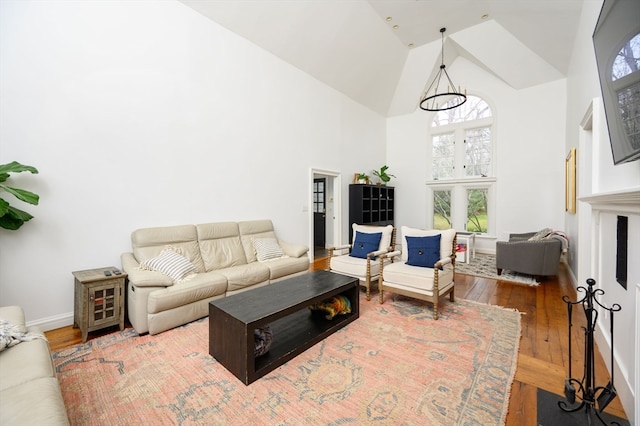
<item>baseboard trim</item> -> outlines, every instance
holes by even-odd
[[[29,327],[34,326],[45,332],[59,328],[65,327],[73,325],[74,317],[74,313],[70,312],[50,317],[43,318],[36,320],[27,322],[26,325]]]

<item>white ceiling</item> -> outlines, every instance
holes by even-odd
[[[600,0],[179,0],[184,4],[373,110],[385,116],[413,111],[440,62],[441,27],[445,27],[445,63],[448,67],[458,55],[488,70],[517,90],[561,78],[566,75],[583,2]]]

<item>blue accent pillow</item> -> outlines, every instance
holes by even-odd
[[[431,236],[424,236],[418,237],[406,236],[408,253],[407,265],[433,268],[436,262],[440,261],[440,246],[441,234]]]
[[[380,241],[383,233],[363,233],[356,230],[356,237],[349,255],[353,257],[361,258],[366,259],[368,253],[379,250]],[[372,257],[372,260],[375,260],[375,257]]]

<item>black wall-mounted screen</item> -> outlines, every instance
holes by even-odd
[[[628,258],[627,254],[628,248],[628,217],[624,216],[617,216],[617,236],[616,259],[616,281],[626,289],[627,287],[627,266]]]
[[[593,41],[603,102],[614,164],[628,162],[640,159],[640,0],[604,0],[598,21],[593,36]]]

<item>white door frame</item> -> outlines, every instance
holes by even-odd
[[[309,175],[308,217],[309,229],[308,242],[309,240],[309,258],[312,263],[314,259],[314,213],[313,209],[314,179],[319,175],[332,180],[333,193],[325,195],[333,199],[333,215],[331,219],[333,223],[333,227],[334,245],[340,244],[341,239],[342,217],[342,193],[341,174],[337,171],[315,168],[310,168]]]

